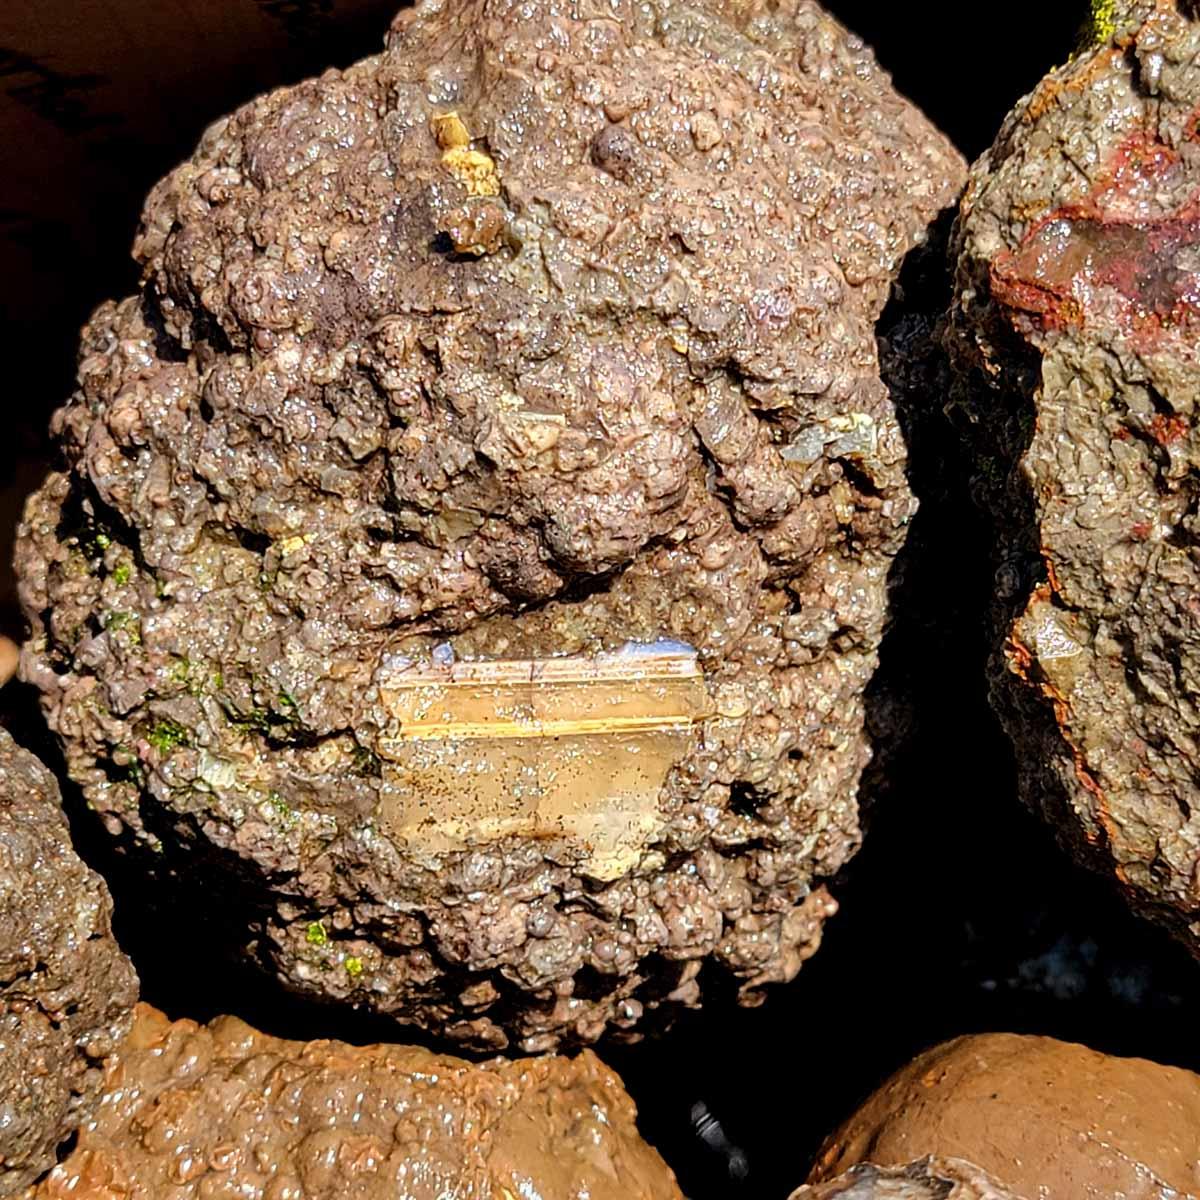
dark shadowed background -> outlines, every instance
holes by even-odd
[[[602,1048],[639,1101],[643,1130],[667,1156],[692,1200],[779,1200],[800,1182],[816,1144],[881,1077],[929,1043],[964,1031],[1000,1028],[1043,1032],[1200,1068],[1194,1017],[1200,997],[1200,971],[1155,931],[1133,921],[1105,887],[1074,869],[1016,801],[1009,748],[989,716],[982,677],[985,642],[979,622],[989,587],[986,528],[965,500],[965,464],[947,469],[948,430],[927,430],[913,444],[913,484],[926,503],[917,528],[924,550],[915,587],[884,655],[891,668],[912,679],[920,731],[893,765],[863,853],[837,891],[843,906],[815,960],[757,1011],[718,1004],[682,1021],[672,1035],[639,1046]],[[77,329],[97,302],[136,286],[128,251],[144,193],[196,143],[206,124],[257,92],[376,51],[396,0],[5,0],[0,5],[0,349],[8,424],[0,453],[0,631],[21,635],[7,563],[20,502],[50,461],[44,432],[50,412],[71,387]],[[899,85],[973,157],[986,147],[1012,103],[1070,51],[1086,5],[1062,0],[993,4],[827,0],[827,6],[872,45]],[[111,877],[118,903],[118,932],[136,960],[147,998],[177,1017],[233,1011],[280,1034],[394,1037],[394,1027],[309,1008],[222,964],[201,914],[159,913],[91,835],[86,812],[73,814],[84,852]],[[21,739],[54,761],[28,692],[13,684],[0,697],[0,708]],[[937,285],[913,280],[909,294],[935,301]]]

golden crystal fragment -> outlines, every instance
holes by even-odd
[[[432,122],[434,133],[439,146],[442,150],[449,150],[469,146],[470,136],[465,125],[457,113],[451,112],[434,116]]]
[[[467,191],[468,195],[475,197],[497,196],[500,192],[500,181],[495,161],[487,153],[470,147],[471,137],[465,125],[456,112],[436,115],[432,121],[434,135],[442,152],[442,164]]]
[[[389,725],[376,748],[385,765],[382,822],[391,836],[410,850],[435,855],[512,837],[558,839],[583,852],[580,870],[601,881],[618,877],[633,867],[664,824],[658,800],[670,769],[688,749],[711,705],[694,650],[676,642],[639,644],[598,656],[423,665],[394,673],[379,686]]]

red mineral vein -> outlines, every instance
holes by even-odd
[[[1083,324],[1096,309],[1105,289],[1119,297],[1114,316],[1138,337],[1154,337],[1169,328],[1192,322],[1200,311],[1200,188],[1177,211],[1165,216],[1138,217],[1149,208],[1154,194],[1183,168],[1177,151],[1140,134],[1127,140],[1115,154],[1105,181],[1081,202],[1060,207],[1035,223],[1017,249],[1000,255],[991,267],[992,294],[1002,303],[1019,312],[1034,315],[1044,330]]]

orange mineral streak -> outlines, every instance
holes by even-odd
[[[1046,77],[1036,89],[1031,97],[1025,113],[1026,123],[1035,123],[1068,93],[1082,93],[1097,79],[1112,70],[1113,64],[1122,58],[1132,42],[1132,37],[1124,36],[1108,54],[1097,54],[1088,56]]]
[[[1051,592],[1056,595],[1061,595],[1062,589],[1055,565],[1050,553],[1046,548],[1042,547],[1040,552],[1048,579],[1048,586]]]
[[[1163,446],[1169,446],[1184,440],[1190,432],[1191,427],[1186,418],[1177,414],[1170,416],[1159,413],[1152,418],[1150,424],[1150,431],[1153,437]]]
[[[1088,766],[1084,749],[1079,744],[1072,733],[1073,715],[1069,700],[1040,667],[1036,653],[1021,640],[1017,621],[1010,629],[1005,645],[1005,655],[1010,671],[1024,682],[1038,689],[1050,704],[1057,725],[1072,756],[1074,773],[1079,782],[1094,799],[1096,819],[1104,830],[1110,849],[1119,844],[1120,836],[1104,792]],[[1053,595],[1059,592],[1058,580],[1051,573],[1051,580],[1035,589],[1021,617],[1027,616],[1039,603],[1051,603]],[[1117,878],[1123,885],[1129,882],[1126,870],[1117,862],[1113,867]],[[1089,831],[1084,832],[1090,843],[1096,839]]]

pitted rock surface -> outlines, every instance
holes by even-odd
[[[296,1042],[272,1038],[229,1016],[203,1026],[186,1020],[173,1023],[149,1006],[139,1005],[134,1029],[106,1073],[104,1102],[81,1132],[75,1149],[25,1200],[214,1200],[219,1196],[251,1200],[501,1200],[530,1196],[558,1200],[683,1200],[669,1168],[637,1135],[632,1104],[617,1078],[588,1050],[576,1057],[474,1064],[416,1048],[391,1045],[358,1047],[332,1041]]]
[[[1195,346],[1200,317],[1200,23],[1166,1],[1118,6],[1118,34],[1050,76],[1010,116],[991,151],[974,167],[957,231],[958,280],[950,343],[965,374],[963,405],[980,436],[984,496],[996,515],[999,546],[993,695],[1016,745],[1024,796],[1050,819],[1078,856],[1114,877],[1136,908],[1164,923],[1200,954],[1200,756],[1195,739],[1200,728],[1200,543],[1197,538],[1200,443],[1196,428],[1200,375]]]
[[[697,1003],[709,979],[753,1002],[813,953],[834,903],[826,884],[859,846],[857,783],[869,754],[862,705],[887,613],[886,576],[913,510],[899,428],[878,371],[874,325],[900,261],[961,184],[959,156],[891,86],[869,52],[814,4],[447,0],[400,13],[381,56],[258,99],[208,130],[194,156],[152,191],[134,250],[145,276],[141,294],[100,308],[83,334],[78,391],[54,419],[66,463],[28,503],[18,554],[23,603],[34,629],[22,658],[78,781],[110,830],[149,851],[146,868],[195,887],[251,952],[291,988],[372,1008],[480,1044],[537,1051],[640,1027],[654,1010]],[[468,721],[461,673],[498,661],[535,677],[545,660],[578,658],[581,675],[642,642],[693,651],[704,702],[652,715],[678,739],[654,744],[654,771],[631,736],[662,696],[629,666],[630,703],[569,736],[609,738],[587,752],[526,737],[528,783],[498,785],[483,744],[533,723],[498,691]],[[420,714],[395,709],[396,680],[443,679]],[[606,797],[586,782],[612,752],[622,784]]]
[[[137,992],[137,977],[111,935],[111,901],[103,881],[82,863],[73,850],[57,784],[44,766],[0,728],[0,1196],[13,1195],[54,1165],[56,1151],[90,1113],[100,1095],[103,1063],[129,1028]]]

